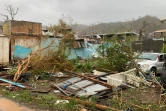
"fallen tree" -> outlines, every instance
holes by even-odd
[[[54,43],[55,39],[53,39],[46,47],[39,49],[34,52],[30,53],[28,57],[26,59],[18,61],[17,70],[14,76],[13,81],[17,82],[21,74],[25,73],[27,70],[29,65],[32,65],[34,68],[38,65],[36,64],[40,64],[40,62],[44,59],[42,58],[47,58],[47,59],[50,57],[44,56],[42,57],[41,53],[46,49],[50,48],[53,43]],[[54,33],[54,38],[60,35],[61,34],[63,35],[62,39],[59,44],[57,53],[61,53],[65,54],[65,51],[68,46],[72,46],[71,44],[73,43],[74,39],[74,33],[72,31],[68,31],[67,28],[68,27],[66,23],[66,22],[62,21],[64,20],[59,20],[59,24],[57,25],[52,26],[48,27],[49,30]],[[56,64],[61,64],[57,62],[61,62],[56,60],[55,61],[51,61],[56,63],[51,66],[55,67]],[[69,67],[69,64],[62,64],[65,65],[68,67]],[[43,69],[43,67],[40,67],[40,69]],[[37,59],[38,60],[34,60],[33,58]],[[60,56],[58,55],[57,55],[58,57]],[[37,58],[34,57],[39,57]],[[65,60],[64,62],[66,62]]]

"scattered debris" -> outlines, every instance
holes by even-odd
[[[96,70],[91,71],[93,72],[93,75],[102,75],[107,74],[105,72],[101,72]]]
[[[28,87],[23,85],[19,83],[14,82],[1,78],[0,77],[0,81],[6,82],[12,85],[17,86],[23,88],[28,88]]]
[[[73,72],[67,70],[63,70],[69,73],[74,74],[76,76],[84,78],[91,81],[102,85],[112,89],[112,88],[116,87],[115,86],[102,81],[89,77],[83,75]]]
[[[60,93],[60,91],[58,90],[54,90],[55,93]]]
[[[81,104],[88,106],[93,106],[94,105],[97,109],[104,110],[109,109],[113,111],[122,111],[120,110],[108,107],[104,105],[99,104],[95,104],[90,102],[85,101],[75,98],[75,101]],[[73,98],[64,96],[61,95],[60,97],[64,98],[68,100],[71,100]]]
[[[58,72],[54,75],[51,76],[59,77],[63,77],[65,75],[61,72]]]
[[[70,95],[65,92],[65,91],[55,84],[54,85],[55,87],[63,93],[68,96]]]
[[[56,104],[65,104],[70,102],[67,100],[58,100],[57,99]]]
[[[113,111],[132,111],[133,107],[142,110],[150,110],[151,105],[144,107],[139,104],[133,104],[127,103],[130,105],[127,107],[122,107],[126,101],[121,99],[123,98],[129,98],[129,100],[133,100],[132,94],[140,87],[143,85],[150,86],[149,88],[153,89],[157,88],[154,83],[160,84],[155,77],[149,79],[153,79],[150,83],[148,78],[138,66],[134,64],[133,57],[129,50],[124,53],[118,53],[116,49],[113,53],[107,50],[108,55],[103,58],[98,62],[102,62],[105,57],[111,58],[107,64],[105,64],[109,66],[100,69],[100,67],[93,70],[93,74],[89,72],[89,75],[72,72],[76,69],[74,65],[77,63],[77,60],[72,60],[72,57],[65,58],[67,57],[64,53],[66,48],[70,48],[66,45],[72,46],[74,42],[73,34],[67,33],[62,34],[58,34],[58,35],[62,35],[59,45],[60,47],[57,52],[52,52],[49,56],[45,56],[41,57],[43,50],[47,48],[50,49],[55,42],[55,38],[47,38],[52,40],[45,48],[41,47],[41,49],[35,51],[30,53],[27,57],[18,61],[17,68],[10,68],[9,70],[6,68],[10,74],[12,73],[15,75],[0,75],[0,81],[5,82],[0,84],[12,89],[21,87],[23,90],[28,87],[18,82],[25,80],[27,85],[29,81],[30,82],[29,78],[33,78],[32,81],[38,87],[27,91],[29,91],[33,95],[39,94],[40,96],[35,98],[35,102],[38,100],[42,101],[42,96],[38,93],[46,93],[50,96],[44,99],[49,100],[45,103],[48,105],[54,96],[57,95],[64,99],[58,100],[52,104],[70,104],[69,100],[73,99],[77,102],[83,105],[90,107],[94,106],[100,110],[105,110],[109,109]],[[89,64],[83,69],[87,69],[92,70],[92,67],[88,60],[89,55],[90,53],[90,58],[96,59],[100,56],[92,45],[82,39],[77,41],[85,53],[85,55],[80,53],[78,49],[69,50],[69,52],[74,52],[76,57],[77,57],[78,61],[82,61],[84,65]],[[118,73],[118,71],[122,71],[126,70],[123,64],[130,58],[135,68],[124,72]],[[103,103],[108,101],[106,100],[114,100],[115,98],[118,103],[118,108],[112,108],[114,107],[112,103],[108,102],[109,106],[108,106]],[[123,97],[122,90],[130,88],[131,95],[127,95],[126,97]],[[37,75],[32,73],[31,71],[28,71],[29,67],[36,71],[41,70],[38,72],[48,72],[45,74],[41,73]],[[59,27],[59,31],[55,31],[54,27],[50,27],[54,33],[57,32],[63,32],[64,27]],[[148,91],[141,90],[137,92],[139,92],[147,95],[150,94]],[[143,104],[147,103],[143,101],[139,101],[135,100],[134,102]],[[119,60],[119,57],[126,60],[117,62],[116,59]],[[8,77],[12,77],[15,82],[9,81]],[[115,58],[114,65],[109,63]],[[81,97],[85,97],[89,101],[81,99]],[[94,97],[97,98],[95,102],[91,99]],[[81,108],[81,111],[88,111],[84,108]],[[118,50],[121,50],[122,46],[123,45],[119,44],[120,46]],[[23,97],[29,95],[29,93],[25,93]],[[16,99],[19,96],[11,96]],[[88,51],[89,48],[92,48],[91,52]],[[122,54],[122,57],[116,55]],[[64,72],[67,72],[71,75],[68,75]],[[114,68],[109,70],[107,70],[111,67]],[[64,24],[60,24],[60,26],[66,25]],[[154,91],[154,95],[158,93]],[[115,72],[110,71],[114,69]],[[62,38],[66,36],[66,39]],[[115,64],[119,62],[121,64]],[[30,73],[26,75],[26,72]],[[161,96],[165,96],[163,93]],[[114,54],[115,56],[110,56]],[[48,79],[44,81],[43,79]],[[52,91],[53,87],[55,89]],[[57,34],[54,34],[55,37]],[[61,95],[64,94],[65,96]]]
[[[108,76],[108,81],[107,81],[108,83],[113,85],[118,86],[122,84],[128,84],[138,87],[142,84],[144,84],[148,86],[149,86],[152,84],[145,79],[140,76],[139,77],[137,71],[134,67],[134,69],[128,70],[128,71],[115,74]]]
[[[47,93],[51,91],[53,89],[51,88],[47,88],[41,89],[42,88],[38,89],[34,89],[30,91],[34,92]]]
[[[73,77],[69,79],[59,83],[56,86],[57,88],[64,93],[69,96],[69,95],[82,96],[87,96],[87,97],[98,94],[99,92],[102,93],[101,92],[109,89],[111,88],[107,87],[100,83],[89,80],[86,80],[88,79],[81,77],[76,77],[78,76],[74,77]],[[95,80],[94,78],[93,80]],[[101,96],[103,95],[99,95]]]

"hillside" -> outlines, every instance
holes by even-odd
[[[159,18],[152,16],[146,15],[148,16],[138,18],[138,19],[130,21],[124,22],[118,22],[102,23],[90,26],[82,25],[75,25],[73,26],[73,30],[80,35],[91,34],[108,33],[116,33],[118,32],[131,31],[129,30],[139,33],[139,31],[143,26],[143,24],[147,24],[145,26],[145,28],[143,28],[144,33],[147,34],[152,32],[156,30],[164,29],[166,28],[166,24],[161,23],[159,19]]]

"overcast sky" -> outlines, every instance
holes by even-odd
[[[7,14],[7,12],[3,9],[5,9],[5,5],[11,5],[14,7],[19,7],[19,9],[18,13],[15,17],[16,20],[21,20],[39,22],[43,23],[43,25],[53,24],[55,23],[61,18],[65,19],[69,21],[69,17],[73,19],[73,23],[85,24],[89,25],[93,23],[110,22],[125,21],[130,20],[134,18],[136,19],[140,16],[150,15],[155,16],[159,18],[166,18],[166,0],[0,0],[0,13]],[[4,20],[2,16],[0,16],[0,20]]]

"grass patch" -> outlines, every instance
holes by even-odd
[[[48,94],[34,93],[29,90],[22,90],[22,89],[18,91],[12,91],[1,89],[1,93],[3,96],[18,102],[20,103],[24,103],[29,106],[33,108],[45,109],[62,111],[77,111],[78,109],[77,105],[78,105],[74,98],[73,99],[68,102],[70,103],[62,104],[56,104],[57,99],[58,100],[62,100],[62,99],[52,94]]]

